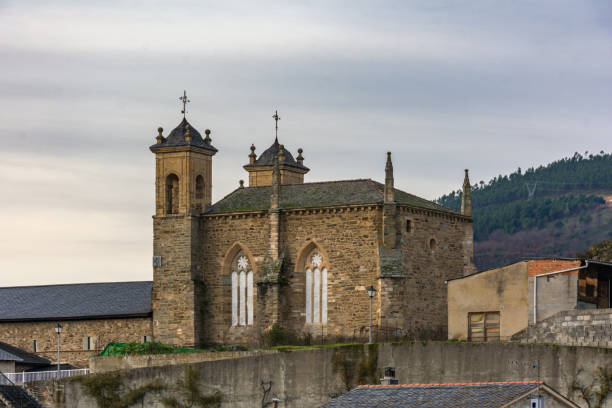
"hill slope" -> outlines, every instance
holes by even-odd
[[[496,177],[487,183],[481,181],[472,187],[472,200],[474,224],[475,262],[480,270],[503,265],[529,257],[557,256],[562,257],[572,257],[596,243],[612,237],[612,154],[601,153],[594,155],[583,155],[576,153],[570,158],[565,158],[537,168],[529,168],[523,173],[521,169],[509,175]],[[437,202],[448,207],[459,210],[461,201],[461,190],[440,197]]]

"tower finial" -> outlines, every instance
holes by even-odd
[[[185,119],[187,111],[186,109],[186,105],[191,102],[188,98],[186,92],[186,90],[184,90],[184,93],[182,97],[179,97],[179,100],[181,100],[183,105],[183,108],[181,112],[183,115]]]
[[[391,157],[391,152],[387,152],[387,157],[385,169],[385,177],[384,200],[385,203],[390,203],[394,202],[394,184],[393,167]]]
[[[278,114],[277,110],[276,110],[274,115],[272,116],[275,121],[275,140],[277,143],[278,139],[278,121],[281,119],[279,115]]]
[[[468,169],[465,169],[465,174],[463,186],[461,205],[461,212],[463,215],[470,216],[472,215],[471,200],[471,187],[469,178]]]

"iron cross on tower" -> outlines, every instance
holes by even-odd
[[[278,136],[278,121],[281,119],[277,111],[274,112],[276,113],[272,116],[275,121],[275,138],[277,142]]]
[[[186,112],[187,114],[186,107],[187,103],[190,103],[190,101],[187,97],[186,90],[184,90],[184,95],[178,99],[181,100],[183,104],[183,108],[181,112],[185,119]]]

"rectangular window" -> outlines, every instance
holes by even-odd
[[[412,228],[411,224],[411,220],[407,219],[409,220],[406,220],[406,232],[410,233]]]
[[[33,346],[32,345],[33,352],[37,352],[39,351],[38,348],[37,340],[33,339],[35,340],[32,340],[32,344]]]
[[[500,338],[500,312],[472,312],[468,314],[468,340],[473,341],[498,341]]]
[[[88,336],[83,338],[83,350],[95,350],[96,348],[96,344],[97,342],[95,337],[91,336]]]
[[[144,335],[146,336],[143,336],[141,340],[143,344],[144,343],[151,342],[152,340],[151,341],[151,336],[150,336]]]

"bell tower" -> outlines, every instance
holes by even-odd
[[[187,120],[185,107],[188,100],[185,93],[181,99],[183,103],[183,120],[164,138],[162,127],[158,128],[156,143],[149,148],[155,155],[155,214],[153,218],[154,239],[153,248],[153,266],[154,272],[152,297],[153,319],[153,340],[173,345],[191,347],[200,345],[202,336],[203,312],[198,305],[202,304],[201,298],[205,293],[201,266],[196,253],[203,243],[201,215],[211,203],[212,165],[212,158],[218,150],[211,145],[210,130],[206,129],[204,138]]]

